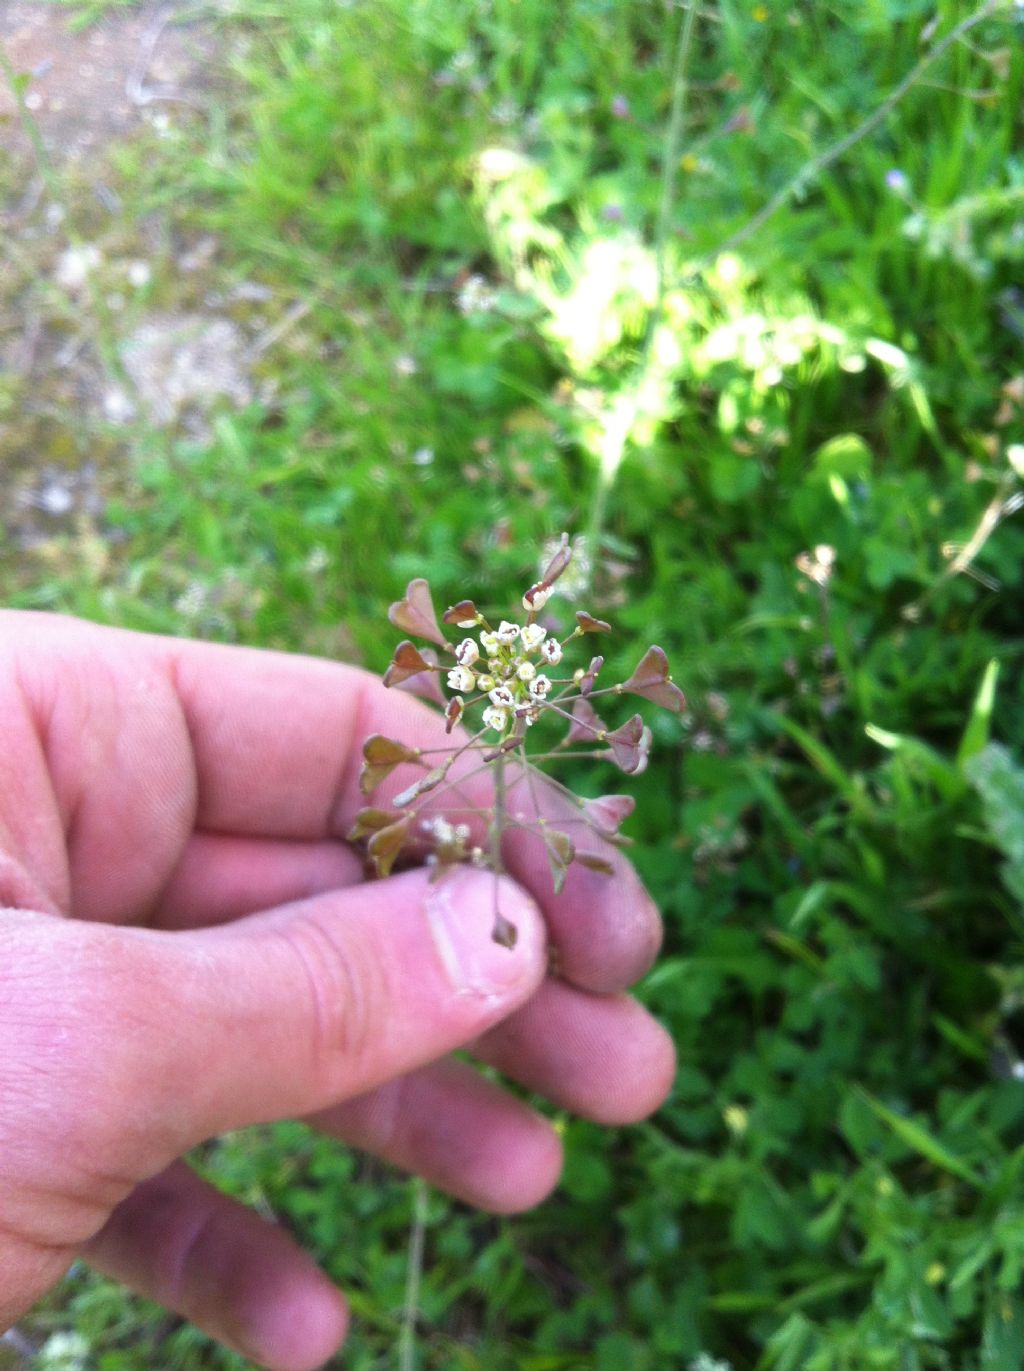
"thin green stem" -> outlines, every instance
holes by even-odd
[[[419,1177],[412,1180],[412,1218],[410,1228],[408,1260],[399,1345],[399,1371],[414,1371],[415,1365],[416,1324],[419,1308],[419,1295],[422,1275],[425,1232],[429,1197],[426,1183]]]
[[[928,68],[953,45],[979,24],[1000,10],[1010,8],[1004,0],[987,0],[979,9],[958,24],[932,46],[871,114],[829,147],[808,161],[741,227],[702,259],[703,264],[749,239],[797,194],[878,127],[911,90],[917,85]]]
[[[599,461],[586,527],[586,546],[589,554],[588,589],[592,586],[606,517],[608,501],[638,414],[640,399],[651,363],[655,338],[663,317],[667,284],[666,259],[676,195],[676,178],[686,118],[686,99],[690,84],[688,78],[693,35],[699,7],[691,1],[685,4],[673,53],[671,85],[671,108],[663,147],[660,200],[653,245],[656,271],[656,296],[647,320],[643,344],[636,370],[627,390],[629,401],[626,412],[616,416],[614,427],[609,423]]]
[[[677,40],[673,63],[671,108],[663,155],[661,193],[654,245],[656,269],[657,292],[654,306],[648,318],[640,364],[641,375],[648,365],[656,331],[661,321],[667,288],[666,255],[676,194],[676,180],[686,116],[686,100],[689,88],[688,73],[693,34],[697,15],[697,4],[689,3],[685,7]]]

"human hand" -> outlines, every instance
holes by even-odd
[[[344,1299],[283,1232],[202,1182],[178,1157],[205,1138],[253,1123],[297,1116],[482,1208],[508,1213],[538,1203],[556,1183],[562,1157],[556,1133],[542,1117],[447,1053],[470,1043],[477,1058],[563,1107],[605,1123],[636,1121],[660,1104],[670,1084],[674,1057],[668,1036],[622,990],[648,968],[660,942],[657,912],[621,857],[611,878],[574,867],[558,899],[529,847],[510,842],[501,901],[520,934],[513,951],[491,941],[492,875],[465,868],[432,886],[422,868],[370,883],[344,837],[362,800],[357,783],[363,738],[376,730],[426,745],[444,737],[440,719],[421,704],[354,668],[273,653],[138,635],[52,616],[0,611],[0,1330],[24,1313],[79,1256],[274,1371],[303,1371],[321,1364],[345,1337]],[[548,937],[558,952],[559,980],[546,977]]]

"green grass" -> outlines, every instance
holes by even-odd
[[[615,416],[630,417],[606,503],[594,608],[623,628],[622,643],[662,643],[692,704],[684,734],[669,722],[639,794],[636,859],[666,912],[666,952],[641,992],[674,1033],[682,1064],[674,1097],[651,1124],[613,1132],[568,1119],[565,1188],[535,1215],[499,1223],[431,1199],[420,1348],[422,1368],[685,1368],[702,1350],[741,1371],[1013,1371],[1024,1358],[1023,1093],[1010,1068],[1020,1035],[1022,909],[1013,758],[1024,754],[1021,522],[1009,515],[978,548],[971,575],[946,574],[991,505],[1021,489],[1007,453],[1024,440],[1021,374],[1021,22],[1007,6],[940,57],[880,124],[725,256],[719,251],[771,198],[886,100],[928,47],[972,12],[960,4],[715,5],[699,19],[664,264],[664,318],[649,322],[675,35],[660,6],[612,0],[239,3],[229,21],[234,93],[206,122],[186,116],[173,137],[124,151],[123,192],[176,234],[220,234],[219,286],[255,277],[273,290],[271,314],[303,302],[305,314],[259,362],[273,398],[218,418],[207,441],[137,433],[116,558],[75,578],[9,556],[0,564],[11,598],[127,623],[386,662],[392,636],[382,612],[410,575],[428,575],[442,596],[494,599],[531,565],[540,539],[590,522]],[[229,1189],[272,1205],[355,1295],[358,1324],[346,1367],[393,1365],[410,1203],[408,1187],[288,1125],[227,1139],[203,1163]],[[87,1333],[103,1371],[149,1364],[193,1369],[240,1364],[82,1275],[57,1316]],[[487,312],[460,312],[459,289],[475,273],[496,292]],[[818,545],[836,551],[825,586],[808,578]],[[975,705],[991,661],[1000,664],[993,704]],[[153,284],[160,299],[184,289],[170,274]]]

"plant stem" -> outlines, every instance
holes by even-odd
[[[415,1336],[423,1262],[424,1243],[428,1200],[428,1188],[424,1181],[417,1177],[412,1180],[412,1218],[410,1230],[407,1274],[399,1346],[399,1371],[415,1371]]]
[[[640,357],[632,379],[627,388],[628,402],[625,411],[614,415],[614,426],[609,416],[587,519],[586,544],[589,555],[588,590],[593,583],[609,497],[636,421],[653,351],[654,340],[663,317],[666,292],[666,254],[676,193],[676,176],[685,122],[690,54],[698,9],[695,0],[685,4],[673,53],[670,114],[663,147],[660,202],[654,240],[656,283],[655,301],[648,316]]]
[[[953,45],[979,24],[1000,10],[1010,8],[1004,0],[988,0],[976,11],[963,20],[932,46],[873,112],[858,125],[822,152],[805,163],[796,173],[757,213],[702,260],[706,262],[746,241],[798,193],[883,122],[895,107],[920,80],[928,68]]]
[[[654,243],[657,285],[655,304],[648,318],[640,364],[641,374],[645,371],[649,361],[655,334],[663,313],[666,290],[666,249],[671,230],[671,220],[675,202],[676,180],[685,121],[690,51],[697,13],[697,3],[688,3],[680,25],[673,65],[671,110],[663,151],[661,196]]]

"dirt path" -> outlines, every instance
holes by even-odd
[[[155,111],[177,103],[201,103],[211,36],[209,26],[184,27],[173,21],[190,6],[182,0],[145,0],[136,7],[111,11],[93,26],[75,30],[72,11],[49,0],[7,0],[0,8],[0,40],[14,69],[30,78],[25,100],[37,122],[48,154],[57,163],[86,161],[104,150],[112,141],[132,133]],[[0,85],[0,120],[4,120],[4,146],[15,156],[28,152],[28,140],[18,121],[15,97],[6,82]]]
[[[216,239],[181,232],[170,209],[141,215],[132,210],[133,186],[112,168],[111,152],[140,135],[157,145],[181,121],[202,119],[216,90],[225,30],[209,21],[215,5],[198,10],[193,0],[144,0],[128,8],[115,7],[93,26],[75,29],[74,11],[51,0],[0,0],[0,46],[24,85],[24,103],[45,151],[42,166],[10,82],[0,74],[0,603],[45,567],[58,565],[75,539],[95,565],[111,551],[102,516],[108,500],[131,482],[131,447],[138,425],[202,431],[203,415],[212,403],[245,404],[251,397],[245,332],[226,306],[212,306],[220,263]]]

